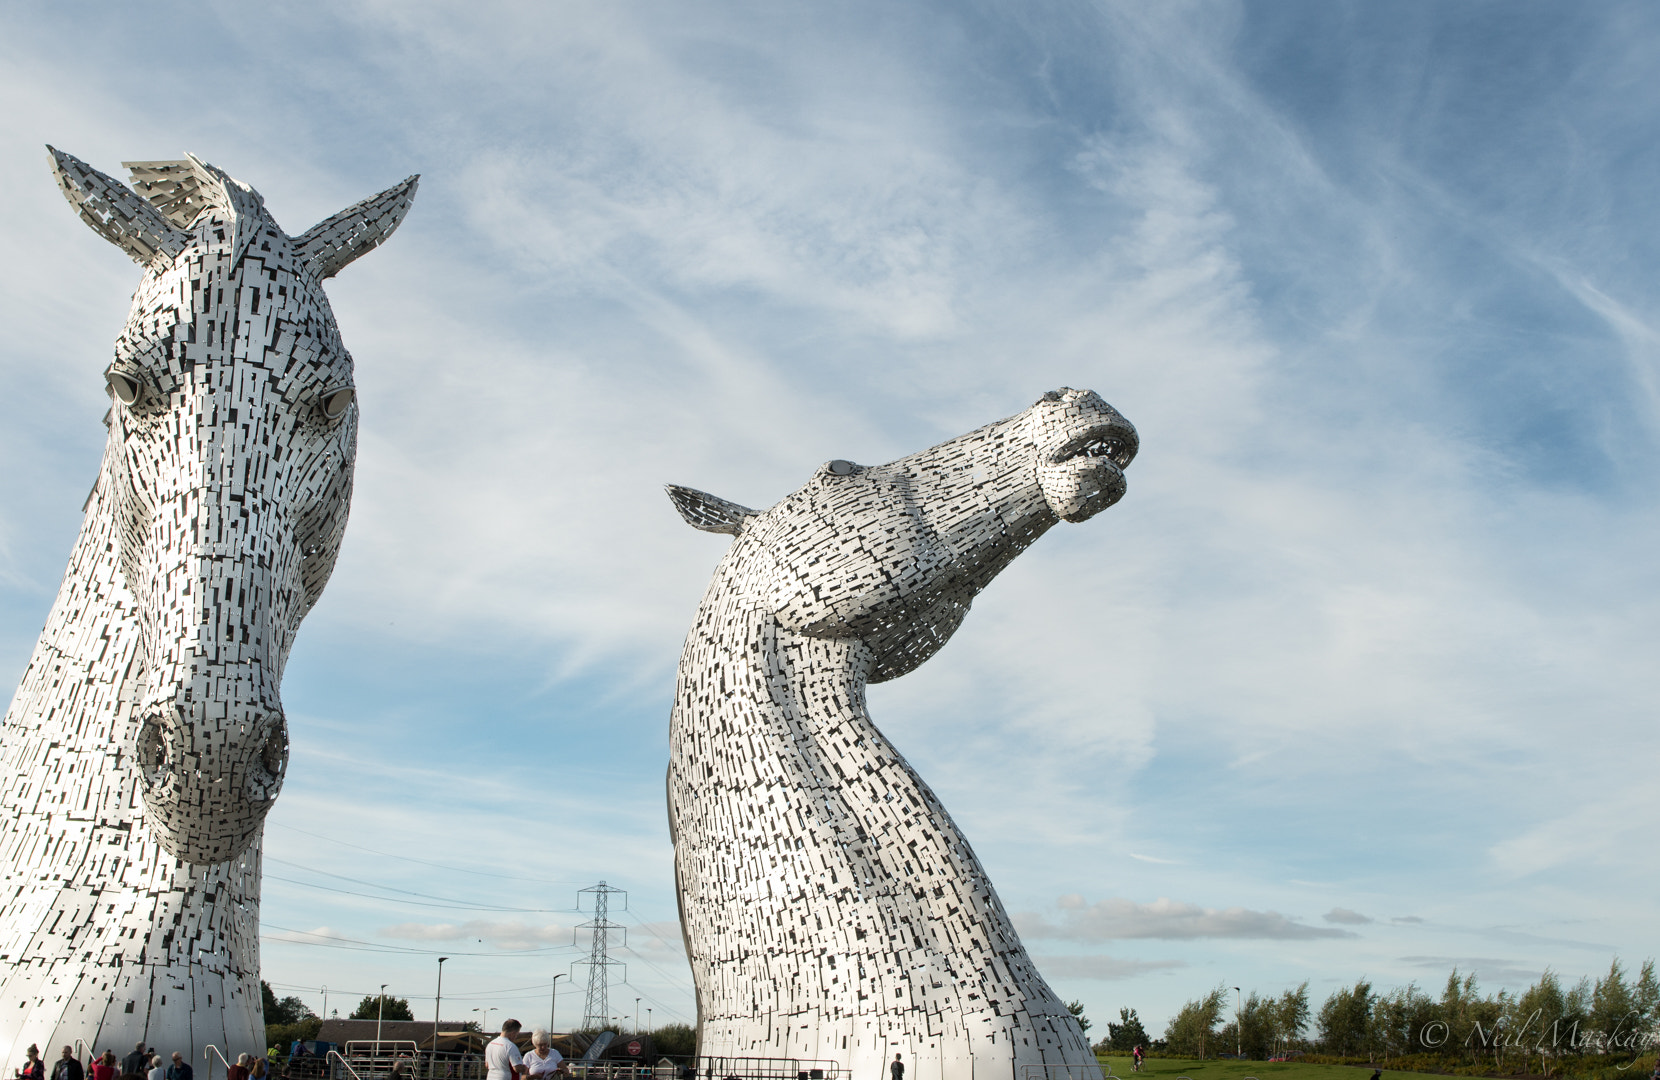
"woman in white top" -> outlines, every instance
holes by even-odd
[[[147,1080],[164,1080],[166,1071],[162,1059],[160,1055],[154,1055],[150,1060],[151,1067],[148,1072],[148,1076]]]
[[[524,1055],[523,1060],[529,1079],[541,1077],[545,1080],[550,1080],[563,1059],[561,1054],[551,1047],[551,1036],[547,1030],[539,1028],[533,1032],[531,1051]]]

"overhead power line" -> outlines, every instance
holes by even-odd
[[[386,852],[341,840],[335,837],[314,833],[283,824],[268,821],[268,827],[274,827],[357,850],[389,858],[458,873],[520,881],[536,884],[553,885],[581,884],[577,881],[557,881],[455,867],[430,861]],[[268,855],[268,861],[281,861],[271,859]]]
[[[395,887],[315,869],[305,865],[267,856],[265,861],[295,868],[329,878],[406,895],[470,910],[486,910],[515,913],[556,914],[575,914],[574,909],[538,909],[492,905],[480,905],[456,898],[444,897]],[[303,881],[292,882],[303,885],[311,884]],[[369,897],[377,899],[393,899],[389,897]],[[276,880],[292,881],[294,879],[278,878]],[[316,888],[326,888],[319,885],[311,885]]]
[[[482,956],[504,959],[573,950],[576,946],[566,945],[513,950],[485,951],[459,951],[388,945],[289,928],[270,923],[262,923],[264,927],[292,934],[299,934],[321,940],[306,940],[262,934],[261,939],[292,944],[343,949],[349,951],[363,951],[420,955]]]

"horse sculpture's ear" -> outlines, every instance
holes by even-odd
[[[322,221],[294,240],[296,251],[321,279],[332,277],[347,265],[388,238],[408,213],[420,176],[414,175],[397,185],[358,203]]]
[[[120,182],[72,156],[48,146],[53,171],[65,196],[81,217],[94,231],[119,247],[138,263],[147,266],[159,258],[176,256],[188,244],[188,235],[177,228],[154,206]]]
[[[758,515],[757,511],[694,489],[676,485],[664,485],[676,508],[687,522],[696,528],[704,531],[739,535],[745,518]]]

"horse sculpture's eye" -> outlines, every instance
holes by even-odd
[[[272,733],[268,738],[262,750],[261,759],[263,765],[268,773],[273,776],[281,776],[286,761],[287,743],[285,735],[279,730]]]
[[[330,420],[337,419],[344,414],[354,399],[355,393],[354,389],[349,386],[328,391],[322,396],[322,408],[325,416]]]
[[[131,406],[137,401],[141,391],[141,384],[135,379],[114,370],[106,371],[106,381],[110,392],[124,404]]]

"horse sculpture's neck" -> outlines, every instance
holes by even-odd
[[[909,1077],[970,1077],[977,1056],[1036,1062],[1085,1059],[1068,1012],[1033,968],[980,863],[939,800],[877,727],[865,708],[865,680],[876,655],[859,639],[816,639],[787,630],[765,612],[732,612],[718,580],[699,613],[699,629],[687,643],[671,726],[674,754],[668,791],[679,859],[682,913],[697,981],[703,1054],[840,1061],[857,1077],[875,1076],[896,1051],[910,1063]],[[1011,1075],[1009,1068],[981,1067],[981,1075]]]
[[[134,605],[118,567],[118,543],[101,473],[56,600],[8,714],[0,771],[5,783],[0,872],[0,1003],[0,1052],[12,1059],[31,1041],[46,1047],[80,1036],[90,1045],[126,1047],[147,1035],[185,1036],[185,1045],[258,1046],[259,1041],[259,844],[235,859],[213,866],[190,866],[166,855],[147,824],[128,753],[135,734],[134,697],[143,675]]]
[[[683,924],[697,981],[703,1054],[835,1061],[861,1076],[877,1075],[894,1052],[902,1053],[913,1077],[976,1075],[1010,1077],[1015,1059],[1036,1063],[1088,1060],[1067,1010],[1033,968],[980,863],[942,805],[871,720],[865,702],[866,677],[875,655],[858,639],[820,639],[792,633],[763,612],[735,610],[717,579],[686,648],[671,726],[670,814],[675,826]]]
[[[889,465],[864,468],[838,460],[769,511],[757,512],[684,488],[670,492],[689,523],[736,536],[705,597],[682,656],[672,718],[668,798],[682,920],[697,989],[702,1054],[782,1058],[835,1063],[868,1080],[899,1052],[912,1080],[1026,1080],[1025,1067],[1078,1069],[1068,1080],[1099,1074],[1077,1022],[1034,969],[976,856],[939,801],[874,725],[865,706],[866,683],[896,677],[924,662],[955,632],[976,592],[1057,520],[1083,520],[1117,500],[1136,444],[1134,429],[1093,393],[1068,390],[1052,393],[1026,412]]]

